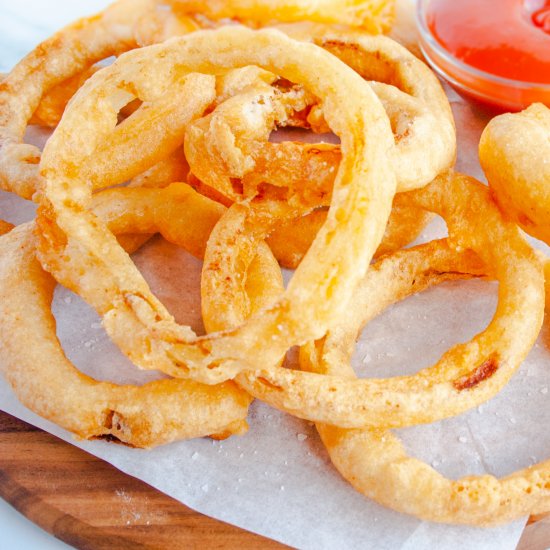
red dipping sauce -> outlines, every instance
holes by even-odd
[[[522,109],[537,101],[550,105],[550,0],[419,0],[418,13],[422,49],[429,63],[459,91],[485,103],[512,110]]]

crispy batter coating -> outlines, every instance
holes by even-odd
[[[359,428],[367,426],[398,427],[427,423],[463,412],[491,398],[502,389],[527,355],[539,334],[544,314],[544,280],[542,266],[537,256],[525,241],[516,225],[505,221],[485,186],[466,176],[449,174],[439,178],[427,187],[401,196],[407,203],[435,212],[444,218],[448,225],[451,245],[457,250],[472,249],[490,269],[499,283],[499,301],[496,313],[488,327],[469,342],[451,347],[435,365],[413,375],[386,379],[349,380],[286,369],[262,369],[254,373],[243,373],[236,379],[250,393],[276,407],[302,418],[349,428]],[[323,361],[349,362],[356,336],[363,326],[364,314],[383,292],[372,283],[368,273],[355,292],[353,303],[324,339],[307,345],[310,355],[322,354]],[[385,274],[385,291],[392,286],[399,288],[400,279],[408,276],[408,272],[391,271]]]
[[[465,477],[455,480],[447,479],[428,464],[410,456],[396,435],[385,429],[343,429],[324,424],[317,424],[317,429],[333,463],[339,471],[359,492],[381,504],[398,511],[410,514],[428,521],[483,526],[491,526],[532,514],[547,512],[550,508],[550,460],[512,474],[500,480],[490,475]],[[445,241],[429,243],[414,250],[403,251],[382,259],[369,274],[372,285],[379,291],[377,304],[364,302],[363,318],[366,322],[371,319],[383,308],[409,295],[446,280],[484,273],[486,269],[475,262],[467,250],[458,252]],[[301,355],[302,368],[326,375],[341,376],[354,379],[355,375],[348,362],[327,360],[322,351],[309,347]],[[485,369],[471,380],[472,386],[458,387],[459,392],[482,382],[483,378],[493,376],[494,372]],[[401,273],[395,284],[387,285],[387,272]]]
[[[528,233],[550,244],[550,109],[542,104],[535,104],[520,113],[502,115],[493,119],[484,130],[479,147],[480,161],[496,200],[506,216],[517,223]]]
[[[167,373],[209,383],[219,383],[248,368],[275,366],[291,346],[322,336],[333,319],[342,311],[381,241],[395,191],[395,179],[388,157],[394,143],[388,118],[369,86],[341,61],[315,45],[295,41],[274,30],[253,31],[238,27],[228,27],[215,31],[201,31],[157,45],[129,52],[89,80],[70,104],[42,155],[41,173],[45,180],[38,217],[40,262],[62,283],[73,289],[98,310],[112,339],[140,367],[159,369]],[[197,338],[189,327],[180,327],[150,291],[145,281],[104,224],[88,210],[92,184],[82,176],[88,165],[84,162],[99,148],[106,149],[117,129],[115,115],[121,106],[138,97],[151,108],[190,71],[221,72],[254,64],[291,81],[297,81],[323,102],[325,119],[342,141],[342,159],[334,185],[332,205],[327,219],[283,295],[260,315],[254,315],[244,325],[224,333]],[[252,261],[249,236],[236,234],[233,238],[244,246],[241,258]],[[138,135],[126,144],[129,157],[143,151],[143,143]],[[180,96],[180,102],[194,106],[193,90]],[[210,256],[205,262],[209,270],[215,269],[216,260]],[[118,127],[131,123],[142,108]],[[267,338],[272,342],[268,349],[263,343]]]
[[[60,30],[29,53],[0,83],[0,188],[30,199],[41,183],[37,167],[40,161],[40,149],[24,143],[24,134],[29,121],[53,125],[57,123],[69,98],[96,69],[95,63],[135,48],[144,43],[151,43],[164,40],[174,32],[181,33],[196,29],[196,25],[186,25],[186,19],[161,9],[157,0],[118,0],[99,14],[79,20]]]
[[[172,5],[189,14],[200,13],[215,20],[229,18],[251,23],[263,24],[277,22],[293,22],[306,20],[322,23],[334,23],[360,27],[373,33],[389,30],[394,19],[395,0],[235,0],[171,0]]]
[[[340,146],[331,144],[310,144],[287,141],[280,143],[269,143],[270,134],[279,127],[310,125],[318,132],[330,132],[323,117],[323,108],[318,99],[304,93],[302,88],[283,83],[259,81],[251,84],[250,89],[222,103],[213,112],[189,125],[186,132],[185,151],[192,172],[200,180],[233,201],[253,198],[257,201],[270,199],[283,201],[304,211],[330,203],[334,180],[341,157]],[[303,35],[300,31],[299,38],[313,41],[337,56],[367,80],[382,102],[391,122],[395,141],[394,163],[399,191],[406,191],[424,186],[453,165],[456,157],[456,134],[449,102],[438,80],[426,65],[393,40],[383,36],[358,35],[353,37],[343,34]]]
[[[0,341],[3,351],[3,372],[20,400],[33,411],[67,429],[82,438],[110,438],[137,447],[150,447],[180,439],[212,435],[224,437],[247,430],[246,418],[251,397],[232,382],[216,385],[204,385],[196,382],[176,379],[155,381],[142,386],[122,385],[96,381],[78,371],[67,359],[56,336],[55,323],[50,307],[55,282],[51,276],[42,270],[35,253],[35,225],[29,222],[1,238],[0,260]],[[94,209],[115,233],[147,233],[159,231],[176,244],[201,257],[212,227],[223,213],[224,207],[198,195],[185,184],[175,184],[166,189],[114,189],[94,196]],[[237,303],[238,296],[226,307],[233,307],[246,317],[283,289],[280,268],[265,244],[247,272],[248,281],[242,303]],[[228,319],[220,310],[217,320],[226,329]],[[21,345],[30,335],[35,343],[31,346]],[[9,230],[9,224],[2,224],[0,230]],[[183,213],[180,207],[183,202],[188,206]]]

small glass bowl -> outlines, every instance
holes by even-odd
[[[417,0],[417,20],[420,37],[420,46],[423,54],[430,66],[454,88],[461,94],[489,106],[509,111],[520,111],[533,103],[540,102],[550,106],[550,84],[524,82],[497,76],[471,66],[456,58],[439,43],[430,30],[427,20],[428,8],[431,0]]]

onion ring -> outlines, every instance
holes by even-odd
[[[449,480],[425,463],[408,455],[398,438],[390,430],[380,429],[347,430],[317,423],[317,429],[335,467],[360,493],[394,510],[416,516],[426,521],[483,526],[490,526],[514,520],[520,517],[548,512],[550,508],[550,460],[517,472],[500,480],[490,475],[465,477],[457,480]],[[448,278],[460,277],[462,273],[476,273],[475,265],[464,264],[464,252],[458,254],[455,250],[442,248],[443,242],[434,242],[414,250],[409,250],[384,258],[368,273],[373,287],[384,295],[376,297],[381,302],[372,308],[366,301],[365,317],[373,318],[380,308],[402,298]],[[355,374],[348,363],[341,361],[323,361],[317,356],[306,353],[301,358],[301,366],[321,374],[355,378]],[[384,273],[397,271],[402,274],[400,280],[389,286],[385,284],[389,278]],[[418,262],[414,256],[423,256]]]
[[[547,160],[550,156],[550,109],[541,104],[535,104],[520,113],[501,115],[491,120],[482,135],[479,147],[480,161],[495,198],[505,215],[516,222],[529,234],[550,244],[550,165]]]
[[[314,41],[342,60],[366,79],[374,81],[370,83],[373,89],[382,102],[391,121],[396,143],[394,165],[398,178],[398,191],[406,191],[422,187],[453,166],[456,158],[456,134],[454,120],[447,96],[437,78],[432,71],[405,48],[388,37],[363,35],[358,37],[333,34]],[[419,153],[429,150],[431,155]]]
[[[374,33],[389,30],[393,21],[395,0],[235,0],[172,0],[171,4],[176,8],[190,14],[201,13],[214,20],[229,18],[252,23],[292,22],[306,20],[323,23],[337,23],[360,27]]]
[[[269,143],[269,135],[278,126],[295,125],[290,118],[293,110],[303,110],[318,132],[329,131],[323,119],[322,109],[313,98],[303,97],[300,88],[279,89],[264,82],[221,104],[213,112],[189,125],[186,132],[185,152],[192,171],[201,181],[233,201],[259,196],[280,199],[305,209],[329,204],[336,169],[341,158],[339,146],[327,144],[312,145],[293,142]],[[456,134],[449,102],[438,80],[428,67],[404,48],[387,37],[362,35],[351,38],[339,34],[309,38],[341,59],[367,80],[382,102],[390,118],[395,137],[395,164],[398,191],[405,191],[424,186],[453,165],[456,155]],[[423,154],[428,149],[431,155]]]
[[[333,56],[314,45],[295,41],[274,30],[253,31],[239,27],[228,27],[215,31],[201,31],[157,45],[129,52],[89,80],[71,102],[60,124],[46,145],[41,162],[41,172],[45,182],[38,218],[40,229],[39,258],[56,279],[76,291],[102,315],[107,332],[136,365],[209,383],[217,383],[228,379],[244,369],[277,364],[291,346],[322,336],[330,323],[345,307],[357,282],[366,271],[383,234],[395,190],[395,177],[385,160],[394,143],[388,119],[371,89],[359,76]],[[174,79],[189,71],[220,72],[255,63],[288,79],[300,82],[324,102],[324,116],[342,142],[343,155],[334,186],[332,204],[327,219],[283,295],[262,314],[253,316],[242,326],[227,332],[198,338],[188,327],[179,326],[150,291],[140,274],[103,223],[86,209],[91,195],[90,185],[79,176],[77,167],[100,145],[108,144],[116,122],[113,116],[121,105],[136,97],[152,103],[171,88]],[[95,124],[80,125],[93,112]],[[138,135],[132,147],[141,148]],[[127,92],[130,82],[133,92]]]
[[[457,345],[447,351],[436,365],[409,376],[384,379],[347,380],[333,376],[324,376],[286,369],[261,369],[253,373],[244,372],[236,378],[237,382],[251,394],[275,407],[307,420],[335,425],[343,428],[382,427],[401,427],[438,420],[463,412],[489,399],[502,389],[526,356],[537,338],[544,316],[544,279],[540,262],[534,252],[522,237],[516,225],[504,221],[485,186],[466,176],[450,174],[441,177],[425,188],[401,196],[409,204],[438,213],[447,221],[452,244],[458,249],[471,248],[494,272],[495,278],[500,282],[498,307],[494,318],[485,330],[467,343]],[[349,362],[356,336],[363,325],[365,304],[376,301],[378,292],[368,287],[369,275],[356,290],[352,306],[320,342],[307,344],[311,348],[310,355],[323,353],[323,360]],[[219,249],[206,251],[205,266],[218,253]],[[226,277],[226,271],[203,273],[203,277]],[[227,242],[218,242],[217,246],[226,246],[224,254],[231,254]],[[212,235],[221,230],[219,223]],[[231,213],[230,208],[220,223]],[[209,311],[207,302],[202,311]]]
[[[97,382],[77,371],[64,355],[55,334],[55,321],[49,309],[55,284],[51,276],[43,271],[35,258],[33,223],[21,226],[2,238],[0,272],[1,317],[0,338],[4,352],[3,371],[20,400],[33,411],[86,439],[102,437],[113,438],[135,447],[150,447],[179,439],[215,434],[218,438],[246,431],[246,415],[251,398],[231,381],[215,387],[178,379],[155,381],[140,387]],[[115,189],[94,195],[94,210],[106,220],[113,232],[153,233],[158,230],[173,243],[200,257],[204,252],[208,235],[225,208],[195,193],[185,184],[174,184],[165,189]],[[280,270],[268,248],[264,244],[247,273],[246,300],[239,304],[237,295],[225,306],[239,311],[245,317],[264,305],[283,289]],[[22,337],[34,333],[38,346],[21,346]],[[228,316],[219,310],[216,321],[227,328]],[[0,224],[0,231],[9,230],[9,224]],[[180,208],[183,203],[186,208],[183,216]]]
[[[86,70],[67,79],[50,89],[48,93],[43,97],[28,123],[30,125],[38,125],[53,128],[58,124],[68,103],[71,98],[87,79],[100,69],[99,65],[94,65]]]
[[[279,220],[266,241],[282,267],[290,269],[296,269],[307,252],[319,230],[326,220],[327,212],[326,208],[318,208],[305,215],[294,218]],[[418,209],[394,203],[383,239],[374,256],[376,258],[388,253],[398,250],[415,240],[433,217],[431,213]],[[188,183],[201,194],[228,207],[232,205],[232,201],[214,189],[204,184],[191,173],[188,174]]]
[[[82,19],[66,27],[38,46],[15,67],[0,84],[0,188],[15,192],[24,198],[31,198],[38,186],[38,165],[41,153],[38,148],[22,143],[26,126],[44,94],[58,84],[85,70],[95,62],[137,46],[132,32],[133,26],[144,11],[151,6],[150,0],[121,0],[98,15]]]
[[[40,184],[38,169],[40,150],[23,142],[25,130],[34,112],[38,109],[36,121],[46,122],[50,125],[59,119],[67,94],[77,88],[94,69],[93,65],[97,62],[139,46],[139,41],[148,43],[157,40],[163,40],[173,32],[183,32],[184,27],[172,26],[165,10],[160,10],[156,0],[119,0],[97,15],[81,19],[64,28],[39,45],[21,61],[0,83],[0,188],[30,199]],[[54,95],[40,110],[40,102],[51,90]],[[69,85],[67,93],[58,86]],[[172,18],[183,21],[171,13]]]

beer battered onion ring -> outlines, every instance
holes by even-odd
[[[319,131],[329,131],[323,119],[322,106],[312,98],[305,97],[300,89],[281,90],[261,82],[247,92],[232,98],[218,106],[213,112],[189,125],[186,133],[185,152],[193,174],[231,200],[270,195],[304,207],[309,205],[320,206],[329,203],[336,169],[341,157],[339,146],[326,144],[313,145],[293,142],[271,143],[268,136],[279,126],[292,126],[292,109],[311,110],[307,119]],[[400,45],[385,36],[348,36],[333,34],[320,38],[310,37],[314,42],[337,56],[367,80],[382,102],[391,121],[396,143],[394,159],[398,191],[406,191],[424,186],[453,165],[456,155],[456,135],[452,113],[446,96],[438,80],[428,67]]]
[[[50,89],[48,93],[43,96],[39,104],[28,123],[30,125],[38,125],[53,128],[58,124],[68,103],[71,98],[87,79],[100,69],[100,65],[93,65],[93,66],[67,79]]]
[[[291,269],[296,269],[307,252],[316,235],[326,218],[326,209],[318,209],[305,216],[289,220],[283,220],[274,230],[266,240],[268,244],[281,266]],[[402,248],[417,238],[428,223],[433,217],[431,213],[406,205],[402,205],[394,201],[392,210],[383,239],[374,256],[376,258]]]
[[[276,83],[256,82],[247,90],[224,101],[210,114],[189,124],[186,129],[185,146],[185,155],[192,173],[203,183],[214,189],[233,202],[256,197],[266,198],[273,197],[306,212],[316,207],[330,204],[332,185],[341,154],[329,145],[311,145],[288,142],[277,144],[268,141],[271,132],[278,126],[292,125],[291,120],[295,113],[305,110],[315,102],[315,98],[298,86],[280,89]],[[330,168],[322,152],[333,157]],[[328,178],[330,186],[325,185]]]
[[[394,18],[395,0],[229,0],[171,0],[170,4],[188,14],[201,13],[214,20],[229,18],[245,22],[261,24],[267,24],[275,22],[299,22],[305,20],[323,23],[334,23],[360,27],[374,33],[383,32],[390,29]]]
[[[198,23],[191,18],[175,13],[171,10],[167,10],[161,1],[150,1],[150,6],[136,21],[133,31],[137,47],[162,42],[170,37],[182,35],[200,29]],[[83,84],[86,80],[101,68],[101,64],[96,64],[56,85],[47,92],[42,98],[29,123],[36,124],[54,128],[59,122],[69,100]]]
[[[500,480],[490,475],[465,477],[457,480],[449,480],[425,463],[408,455],[398,438],[391,431],[383,429],[348,430],[317,423],[317,429],[335,467],[359,492],[381,504],[400,512],[409,514],[427,521],[484,526],[489,526],[514,520],[522,516],[547,512],[550,508],[550,460],[509,475]],[[402,251],[382,259],[369,271],[362,287],[362,296],[366,295],[367,287],[376,298],[375,303],[362,299],[364,321],[372,319],[383,308],[408,295],[448,279],[460,277],[462,273],[480,273],[475,265],[468,262],[464,254],[445,246],[444,241],[430,243],[412,250]],[[327,360],[323,353],[327,349],[316,350],[314,346],[308,346],[301,352],[301,367],[320,374],[356,378],[349,362]],[[401,277],[392,277],[397,271]]]
[[[289,219],[280,220],[266,240],[281,266],[290,269],[296,269],[311,245],[317,233],[325,221],[327,214],[327,208],[318,208],[303,216]],[[381,243],[375,253],[374,258],[400,249],[416,239],[422,230],[433,217],[432,213],[395,202]],[[201,194],[229,207],[233,203],[221,194],[203,183],[190,173],[188,177],[188,183]],[[137,177],[134,181],[141,182],[142,178]],[[148,184],[145,178],[144,183]]]
[[[467,343],[457,345],[449,349],[434,366],[422,370],[414,375],[382,379],[347,380],[336,376],[327,376],[287,369],[259,369],[253,373],[243,372],[235,380],[251,394],[273,406],[303,419],[335,425],[343,428],[382,427],[401,427],[430,422],[452,416],[476,406],[492,397],[504,387],[533,346],[541,327],[544,313],[544,279],[541,262],[522,237],[516,225],[503,220],[486,187],[467,176],[449,174],[439,178],[423,189],[402,195],[403,200],[412,205],[437,213],[446,220],[452,245],[459,250],[471,248],[490,269],[499,283],[499,299],[496,313],[487,328]],[[361,283],[356,290],[352,304],[323,339],[313,344],[311,354],[322,354],[324,361],[349,362],[355,339],[363,324],[363,311],[367,302],[376,302],[378,295]],[[222,263],[218,271],[208,269],[222,256],[231,256],[233,247],[240,247],[237,236],[244,218],[234,205],[226,212],[211,235],[203,269],[203,286],[215,288],[215,281],[228,275]],[[211,315],[207,296],[203,294],[203,311]],[[396,278],[407,275],[394,273]]]
[[[505,215],[516,222],[529,234],[550,244],[550,162],[550,109],[541,104],[534,104],[521,113],[501,115],[493,119],[485,129],[481,138],[479,149],[481,163],[495,198]]]
[[[395,177],[388,158],[394,144],[390,124],[380,102],[362,78],[336,58],[316,45],[294,41],[278,31],[228,27],[215,31],[201,31],[157,45],[129,52],[87,81],[68,106],[62,120],[44,149],[41,165],[44,187],[38,214],[39,231],[39,257],[46,270],[66,286],[75,290],[102,315],[105,329],[121,349],[140,367],[158,369],[177,377],[187,377],[207,383],[220,383],[244,370],[277,365],[290,347],[320,337],[345,307],[382,238],[395,191]],[[224,333],[197,337],[190,328],[178,325],[161,303],[154,297],[143,278],[103,222],[88,210],[92,187],[77,169],[100,146],[107,147],[115,128],[118,109],[137,97],[153,106],[186,73],[193,71],[220,73],[252,63],[292,81],[298,82],[323,101],[324,117],[342,143],[342,158],[334,186],[332,203],[327,219],[283,294],[259,315],[254,315],[241,326]],[[142,152],[139,135],[128,150]],[[189,102],[189,98],[182,94],[181,103]],[[83,123],[92,115],[93,123]]]
[[[63,87],[69,86],[69,93],[78,88],[85,78],[94,72],[93,65],[97,62],[140,46],[139,41],[147,43],[167,38],[171,32],[184,32],[186,27],[183,21],[180,26],[170,23],[171,19],[183,20],[161,9],[157,0],[119,0],[99,14],[78,20],[59,31],[38,46],[21,61],[15,67],[0,83],[0,187],[30,200],[40,184],[38,169],[40,150],[36,147],[23,142],[26,128],[35,111],[37,115],[34,121],[53,124],[61,117],[60,109],[64,108],[67,97]],[[47,93],[53,91],[53,97],[47,101]],[[46,102],[40,110],[40,102],[44,98]]]
[[[0,340],[3,351],[2,370],[22,403],[33,411],[85,439],[108,437],[138,447],[151,447],[178,439],[198,437],[215,434],[218,438],[245,431],[247,411],[251,398],[232,382],[214,386],[178,379],[153,381],[142,386],[121,385],[96,381],[76,370],[66,357],[56,336],[55,323],[50,307],[55,282],[51,276],[43,271],[35,256],[34,224],[30,223],[19,227],[0,240],[0,317]],[[119,189],[107,191],[94,196],[95,209],[115,232],[152,233],[158,231],[169,240],[200,258],[203,254],[209,234],[225,208],[196,193],[185,184],[174,184],[165,189]],[[266,245],[262,245],[255,260],[247,271],[246,302],[236,304],[237,296],[227,305],[245,317],[262,306],[283,289],[280,268]],[[22,346],[21,342],[32,333],[37,346]],[[217,321],[223,324],[225,319],[220,312]]]

